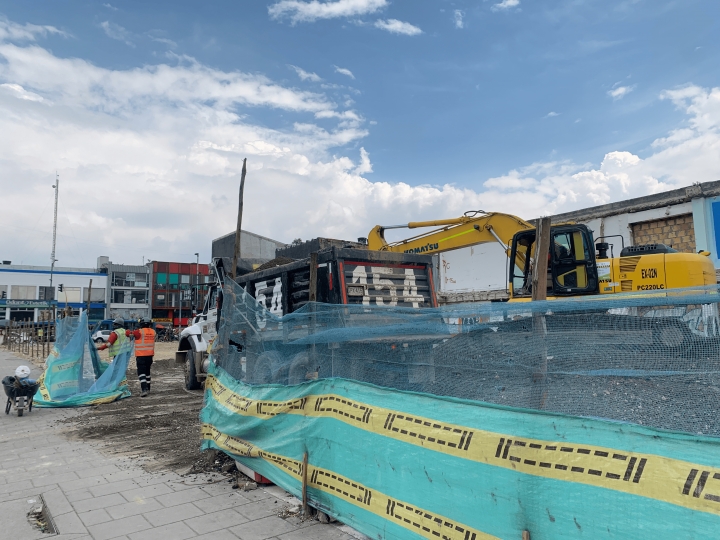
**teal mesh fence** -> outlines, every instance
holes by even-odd
[[[82,311],[79,317],[66,317],[57,321],[57,336],[52,350],[46,360],[46,368],[40,380],[40,387],[34,398],[34,403],[40,407],[73,407],[113,401],[130,395],[127,385],[126,372],[133,349],[132,341],[127,340],[112,363],[103,362],[93,342],[89,331],[86,312]]]

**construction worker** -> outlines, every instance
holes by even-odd
[[[153,362],[156,333],[153,329],[151,320],[143,317],[140,321],[140,329],[132,331],[127,331],[128,337],[133,336],[135,339],[135,348],[137,371],[138,377],[141,387],[141,393],[140,397],[146,397],[150,390],[151,386],[151,366]]]
[[[109,349],[110,362],[113,362],[114,358],[118,355],[122,346],[125,342],[127,338],[125,329],[124,328],[124,319],[116,318],[113,322],[113,330],[109,337],[108,342],[97,348],[97,350],[102,350]]]

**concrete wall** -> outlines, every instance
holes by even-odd
[[[276,249],[286,247],[284,243],[261,236],[248,231],[243,230],[241,233],[241,252],[240,257],[243,259],[250,259],[261,260],[265,262],[275,258]],[[212,241],[212,257],[233,257],[235,240],[235,231],[223,236]]]

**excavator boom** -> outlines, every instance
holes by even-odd
[[[373,228],[368,237],[368,248],[374,250],[413,253],[429,253],[452,250],[474,245],[491,242],[499,242],[509,255],[509,246],[514,235],[520,231],[534,228],[531,224],[516,216],[502,213],[488,213],[481,211],[467,213],[459,218],[416,222],[411,222],[405,225],[383,226],[379,225]],[[384,237],[384,230],[394,228],[407,228],[412,229],[424,227],[441,227],[401,241],[388,243]]]

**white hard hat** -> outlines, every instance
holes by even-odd
[[[16,378],[22,379],[26,378],[30,375],[31,371],[29,367],[22,365],[16,369],[15,374]]]

